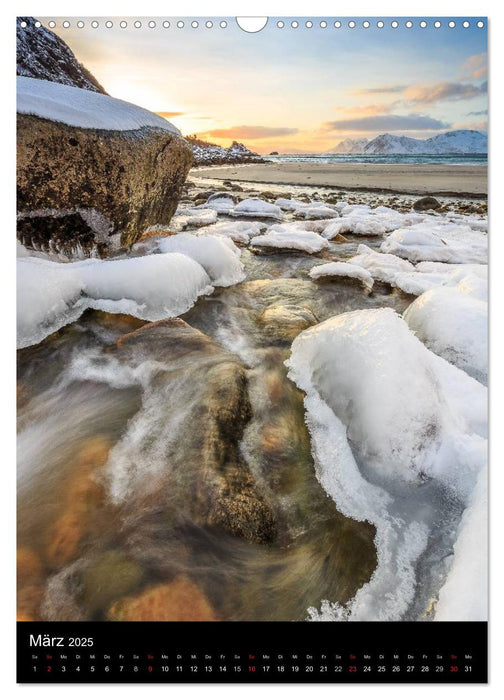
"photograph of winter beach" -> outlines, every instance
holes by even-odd
[[[271,18],[260,32],[247,33],[231,18],[22,18],[17,21],[17,359],[18,439],[17,611],[19,621],[482,621],[487,620],[487,29],[479,19],[355,20]]]

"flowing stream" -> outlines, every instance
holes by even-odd
[[[291,254],[259,255],[243,249],[247,280],[201,299],[182,319],[194,330],[174,326],[174,332],[190,334],[186,345],[142,333],[143,321],[91,311],[36,346],[20,351],[18,365],[19,440],[18,535],[22,615],[29,619],[113,619],[118,601],[136,598],[151,587],[169,583],[182,576],[190,580],[209,603],[217,620],[306,620],[307,609],[326,599],[345,604],[370,577],[376,565],[373,526],[343,517],[316,478],[303,411],[303,394],[286,378],[285,362],[293,337],[304,328],[349,310],[390,306],[401,314],[411,300],[378,284],[371,296],[347,281],[314,283],[305,273],[316,261],[315,256]],[[233,418],[220,419],[229,400],[230,411],[236,411],[236,434],[232,431]],[[338,256],[353,255],[355,244],[338,244]]]

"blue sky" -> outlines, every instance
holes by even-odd
[[[253,35],[240,30],[233,18],[225,18],[226,28],[218,26],[222,18],[198,18],[198,28],[189,26],[194,18],[153,18],[156,28],[148,27],[149,18],[113,17],[113,28],[106,28],[104,18],[86,18],[83,29],[70,19],[71,27],[63,28],[61,18],[41,18],[45,26],[50,19],[56,22],[55,30],[112,95],[164,114],[186,134],[197,133],[206,139],[226,145],[236,138],[258,151],[315,152],[329,149],[344,138],[371,138],[384,131],[423,138],[454,128],[486,129],[487,111],[486,66],[487,32],[485,18],[455,18],[456,27],[450,29],[447,18],[427,18],[427,28],[420,28],[420,18],[412,18],[413,28],[404,27],[408,18],[397,18],[399,28],[391,28],[392,18],[386,18],[383,29],[376,26],[378,19],[369,18],[370,28],[363,28],[361,19],[355,18],[356,28],[347,27],[351,18],[339,18],[343,26],[334,28],[334,18],[324,18],[328,26],[324,28],[312,16],[313,26],[307,29],[304,18],[281,18],[285,27],[277,28],[278,18],[270,18],[266,28]],[[143,22],[141,29],[133,26],[136,18]],[[93,19],[101,24],[97,29],[90,26]],[[170,28],[163,28],[163,20],[170,20]],[[204,25],[208,19],[214,23],[211,29]],[[298,21],[298,28],[291,28],[291,21]],[[478,28],[477,20],[483,20],[484,28]],[[439,29],[433,25],[437,19],[442,23]],[[175,25],[184,21],[183,29]]]

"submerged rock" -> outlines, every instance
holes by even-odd
[[[309,308],[292,305],[277,304],[268,307],[258,316],[258,321],[268,336],[271,340],[287,341],[291,341],[302,331],[318,322],[316,317]]]
[[[115,603],[109,608],[108,619],[116,621],[208,621],[217,621],[216,613],[205,595],[198,586],[185,577],[179,576],[169,583],[156,585],[144,590],[139,596],[126,598]]]
[[[119,450],[109,465],[112,494],[119,502],[132,499],[136,502],[135,510],[150,518],[151,512],[162,509],[164,522],[171,517],[182,518],[184,513],[188,521],[222,528],[234,535],[258,542],[271,541],[275,532],[275,519],[239,448],[245,428],[251,417],[246,370],[235,356],[225,351],[206,335],[178,318],[145,325],[138,330],[121,337],[108,351],[130,366],[155,360],[159,367],[150,380],[147,404],[156,407],[156,425],[150,425],[149,445],[157,462],[145,465],[145,470],[153,469],[152,478],[144,478],[135,457]],[[170,425],[176,426],[176,441]],[[143,425],[141,412],[137,421]]]
[[[110,550],[104,553],[92,561],[81,573],[82,592],[81,599],[85,607],[91,614],[95,611],[105,608],[113,601],[126,595],[136,588],[141,582],[144,574],[139,564],[133,559],[119,551]]]
[[[75,466],[66,488],[61,494],[63,505],[61,513],[47,533],[45,554],[47,562],[55,568],[59,568],[67,564],[78,556],[81,543],[93,526],[93,519],[97,509],[101,506],[103,499],[103,489],[100,483],[95,478],[96,470],[103,466],[107,460],[110,447],[108,441],[100,437],[95,437],[86,441],[75,457]]]

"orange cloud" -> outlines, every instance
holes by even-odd
[[[466,78],[479,79],[485,77],[488,69],[487,60],[487,53],[486,52],[470,56],[461,67],[461,75]]]
[[[428,104],[446,100],[461,100],[487,94],[487,84],[477,85],[466,83],[441,82],[428,85],[415,85],[408,88],[404,91],[404,102],[411,104]]]
[[[180,112],[174,111],[173,112],[167,111],[158,111],[160,112],[156,112],[156,114],[162,117],[167,119],[175,117],[181,116],[185,113],[184,112]]]
[[[350,116],[372,116],[380,114],[385,114],[391,111],[393,105],[387,104],[378,105],[376,104],[370,104],[366,105],[349,107],[337,107],[338,111],[342,112]]]
[[[217,129],[206,132],[207,135],[211,137],[229,139],[256,139],[275,138],[290,135],[297,134],[299,130],[295,128],[283,127],[249,126],[244,125],[240,126],[234,126],[229,128]]]

